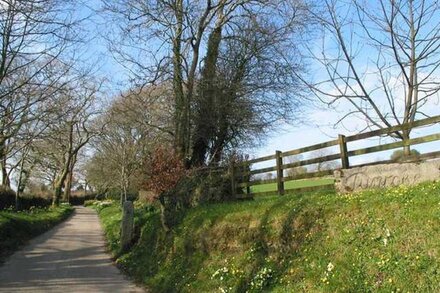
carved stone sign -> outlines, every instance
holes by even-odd
[[[365,189],[380,188],[402,185],[412,185],[427,181],[434,181],[440,179],[440,160],[432,161],[417,163],[399,163],[378,165],[346,169],[335,171],[336,190],[341,193],[346,193]]]

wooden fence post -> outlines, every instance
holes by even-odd
[[[283,173],[282,164],[283,166],[282,152],[280,151],[276,151],[276,163],[277,181],[277,186],[278,194],[280,195],[284,195],[284,190]]]
[[[245,169],[243,173],[246,178],[246,184],[247,182],[246,190],[246,194],[249,195],[250,195],[251,192],[250,187],[250,172],[249,174],[250,170],[250,165],[247,161],[245,165],[244,164],[244,169]]]
[[[235,161],[231,160],[230,164],[229,168],[230,167],[231,184],[231,188],[232,196],[234,196],[235,198],[236,192],[236,191],[235,170],[234,162]]]
[[[347,148],[346,137],[343,135],[339,135],[338,137],[340,149],[341,160],[343,169],[348,169],[349,167],[349,161]]]
[[[251,194],[251,186],[248,184],[252,183],[250,182],[250,178],[248,175],[247,179],[247,183],[248,185],[246,187],[246,193],[247,195]]]

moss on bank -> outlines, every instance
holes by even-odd
[[[232,202],[202,206],[189,210],[180,224],[168,233],[161,228],[159,211],[147,206],[136,205],[136,223],[139,233],[139,240],[128,253],[120,255],[118,239],[120,216],[119,206],[114,205],[102,208],[100,214],[111,249],[116,256],[118,264],[130,275],[155,292],[399,292],[440,292],[440,183],[427,183],[414,187],[399,187],[386,190],[374,190],[340,196],[331,191],[281,197],[267,197],[245,202]]]

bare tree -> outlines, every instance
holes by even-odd
[[[20,164],[21,159],[16,159],[21,154],[28,153],[29,145],[41,135],[46,129],[50,125],[55,121],[59,121],[65,113],[59,109],[55,107],[57,99],[59,99],[61,93],[68,84],[75,81],[76,77],[71,77],[72,66],[60,62],[55,62],[49,65],[41,78],[45,78],[47,87],[40,84],[26,84],[14,93],[0,100],[8,114],[0,122],[0,132],[4,134],[0,138],[0,154],[2,170],[2,184],[9,185],[10,178]]]
[[[99,194],[107,194],[107,192],[111,190],[120,188],[119,179],[118,169],[115,165],[113,161],[109,160],[110,154],[99,148],[93,155],[92,157],[88,159],[85,168],[85,173],[86,179],[92,189]]]
[[[151,155],[152,151],[158,143],[171,145],[173,136],[172,115],[169,98],[169,88],[162,86],[155,87],[151,86],[137,93],[131,92],[114,100],[106,113],[101,116],[100,122],[103,126],[103,132],[95,139],[93,144],[95,152],[88,166],[88,177],[90,182],[101,191],[106,191],[110,189],[116,189],[120,191],[122,203],[127,199],[128,190],[139,189],[142,177],[146,170],[144,164]]]
[[[192,155],[193,165],[199,165],[205,163],[218,163],[222,158],[223,152],[246,145],[250,146],[269,131],[274,130],[279,121],[299,121],[300,114],[298,110],[306,101],[302,97],[301,86],[293,72],[302,70],[301,61],[297,56],[296,47],[292,45],[300,31],[304,29],[304,24],[299,22],[306,20],[300,6],[284,6],[286,14],[292,13],[288,17],[282,14],[269,4],[261,11],[249,11],[243,16],[225,23],[219,21],[209,36],[207,51],[195,101],[193,122],[194,126]]]
[[[264,174],[261,178],[261,180],[272,180],[274,176],[274,174],[272,173],[268,173]]]
[[[106,10],[111,12],[112,16],[117,15],[126,26],[122,26],[121,37],[111,44],[126,45],[122,50],[112,45],[113,51],[121,61],[126,62],[131,65],[130,70],[137,77],[136,82],[141,86],[161,80],[170,80],[173,86],[175,111],[174,128],[175,144],[184,157],[189,155],[190,119],[191,102],[194,91],[197,69],[199,65],[201,45],[206,30],[222,5],[207,0],[204,6],[201,1],[169,0],[151,1],[136,1],[130,2],[115,0],[104,0]],[[154,40],[158,43],[158,47],[151,49],[150,45],[144,46],[146,40]],[[157,62],[144,64],[142,60],[157,60]],[[160,54],[161,47],[169,49],[165,54]],[[139,54],[142,54],[148,58],[138,58]]]
[[[292,168],[286,170],[287,176],[293,177],[307,173],[307,168],[304,166],[300,166]],[[294,156],[290,156],[285,158],[286,163],[295,163],[300,161],[304,158],[303,157],[302,155],[296,155]]]
[[[242,75],[230,91],[229,96],[243,96],[241,89],[253,82],[257,81],[247,79],[253,65],[258,62],[261,67],[268,59],[261,53],[271,45],[273,53],[278,53],[278,57],[272,56],[277,62],[280,75],[298,67],[291,53],[293,50],[281,50],[284,41],[292,38],[295,27],[298,33],[302,28],[300,18],[297,17],[302,8],[300,1],[222,0],[213,1],[209,0],[189,1],[185,0],[135,1],[105,0],[105,11],[110,12],[113,20],[116,16],[120,24],[116,29],[120,31],[119,37],[110,40],[112,53],[130,72],[136,89],[152,83],[167,83],[172,84],[174,104],[173,119],[174,125],[173,129],[174,145],[183,158],[194,164],[200,164],[207,157],[207,152],[214,154],[220,152],[233,140],[229,138],[231,128],[228,122],[224,123],[221,139],[212,142],[212,136],[207,138],[203,136],[207,131],[200,129],[200,112],[206,118],[221,108],[225,109],[237,105],[228,104],[215,107],[207,113],[200,109],[201,104],[199,96],[209,96],[206,86],[211,87],[218,82],[211,80],[222,74],[216,73],[222,59],[217,57],[227,51],[226,40],[241,40],[242,45],[250,41],[256,41],[248,44],[248,51],[240,56],[242,60],[234,60],[245,63]],[[253,90],[261,95],[265,90],[268,98],[271,89],[255,84]],[[249,33],[252,26],[255,30],[254,39],[244,37],[243,31]],[[228,56],[229,65],[233,64],[234,56]],[[273,93],[272,97],[281,96],[281,90]],[[203,57],[204,48],[207,48],[206,58]],[[204,86],[199,87],[201,77]],[[247,89],[248,97],[253,93]],[[206,144],[216,144],[212,148]],[[253,48],[257,53],[252,55]],[[274,36],[269,40],[268,35]],[[239,42],[234,43],[239,47]],[[256,74],[258,70],[251,72]]]
[[[383,128],[414,121],[415,117],[429,115],[425,106],[437,95],[440,88],[438,80],[440,63],[440,26],[438,20],[440,9],[438,1],[418,0],[401,1],[385,0],[365,1],[361,0],[351,1],[325,0],[315,4],[314,16],[322,26],[323,44],[319,51],[312,47],[308,47],[309,56],[315,61],[322,73],[316,80],[303,80],[318,98],[330,106],[338,108],[345,107],[344,114],[338,123],[351,116],[357,117],[366,122],[366,128]],[[408,140],[412,129],[393,132],[392,137],[403,140]],[[409,155],[409,146],[404,150]]]
[[[319,172],[322,171],[335,169],[340,167],[340,163],[335,161],[322,161],[320,162],[319,162],[313,166],[312,165],[312,170]],[[310,155],[310,159],[315,158],[324,157],[329,155],[332,153],[327,149],[319,149],[315,151],[313,151]]]
[[[70,48],[80,38],[76,28],[81,19],[75,17],[74,10],[71,3],[65,1],[51,0],[26,0],[22,1],[10,0],[1,1],[0,10],[0,40],[1,44],[0,51],[0,163],[2,167],[2,185],[9,185],[10,181],[8,173],[7,161],[12,156],[9,152],[18,151],[13,144],[20,141],[17,137],[23,125],[36,120],[41,115],[40,111],[49,97],[59,89],[60,84],[65,83],[64,77],[70,66],[59,66],[63,58],[67,56]]]
[[[70,187],[70,174],[72,174],[78,154],[83,147],[89,142],[91,138],[99,133],[100,129],[95,127],[94,119],[99,113],[97,98],[100,83],[84,76],[75,83],[69,83],[69,86],[64,89],[57,98],[53,100],[55,111],[65,113],[59,121],[54,121],[46,128],[44,133],[34,143],[36,151],[33,153],[37,158],[41,173],[49,175],[48,179],[52,183],[53,189],[53,204],[58,206],[64,189]],[[69,191],[66,192],[65,196],[69,196]]]

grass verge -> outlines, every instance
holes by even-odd
[[[38,208],[17,212],[10,210],[6,210],[0,211],[0,262],[4,260],[6,256],[10,255],[14,251],[30,239],[48,230],[69,216],[73,210],[73,208],[69,206],[60,206],[62,207],[50,208]]]
[[[427,183],[412,187],[403,186],[384,190],[373,190],[339,196],[333,192],[318,192],[291,196],[258,198],[252,201],[207,205],[190,210],[177,228],[167,233],[161,228],[159,212],[149,207],[136,205],[136,221],[139,232],[139,240],[130,251],[124,254],[119,254],[118,237],[121,210],[115,205],[102,208],[100,214],[111,249],[116,256],[117,262],[128,274],[155,292],[415,292],[440,292],[440,183]]]
[[[285,182],[284,185],[285,190],[291,189],[304,188],[309,187],[320,186],[334,183],[334,179],[332,178],[317,178],[315,179],[308,179],[289,181]],[[268,183],[270,184],[266,184],[251,186],[251,192],[253,193],[277,191],[277,184],[275,183]]]

